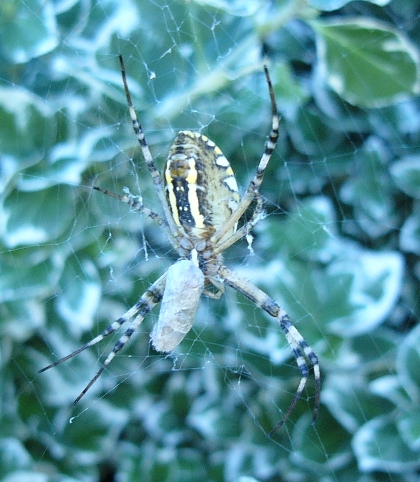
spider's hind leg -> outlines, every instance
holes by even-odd
[[[279,135],[279,126],[280,122],[278,112],[274,91],[268,69],[264,64],[264,70],[269,91],[272,115],[272,122],[268,140],[266,142],[264,152],[258,164],[256,172],[239,204],[237,209],[230,218],[212,237],[212,243],[217,244],[242,216],[256,196],[258,203],[259,189],[263,181],[265,171],[267,167],[276,146]]]
[[[90,347],[102,341],[105,337],[119,329],[125,322],[136,316],[131,324],[115,344],[112,350],[108,355],[101,367],[73,403],[75,406],[99,377],[116,355],[125,345],[136,331],[148,313],[161,301],[166,284],[167,272],[165,272],[156,282],[152,284],[144,294],[140,298],[137,303],[124,314],[110,325],[100,334],[78,349],[68,355],[49,365],[41,369],[39,374],[62,363],[70,359]]]
[[[269,437],[273,436],[276,431],[285,423],[293,411],[303,392],[309,377],[309,369],[307,359],[313,368],[315,384],[315,400],[312,419],[314,423],[317,418],[319,410],[320,400],[321,378],[318,357],[299,332],[290,321],[288,314],[283,311],[285,310],[280,310],[278,317],[281,328],[293,352],[297,364],[301,374],[301,379],[293,399],[281,421],[268,433]]]
[[[301,378],[293,400],[281,421],[267,435],[272,436],[285,422],[289,418],[302,394],[309,377],[309,365],[313,368],[315,384],[315,399],[313,413],[313,421],[315,422],[318,414],[320,402],[321,377],[318,357],[302,336],[297,329],[290,321],[288,314],[272,299],[268,295],[248,281],[235,273],[224,266],[220,266],[218,273],[225,283],[249,299],[271,316],[277,319],[284,334],[293,352],[293,354],[301,374]]]

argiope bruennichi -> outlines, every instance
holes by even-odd
[[[179,258],[139,299],[137,303],[99,335],[72,353],[41,370],[45,371],[69,359],[113,333],[129,320],[134,319],[107,357],[102,366],[73,403],[78,402],[128,341],[154,306],[162,302],[159,319],[151,334],[152,345],[160,352],[170,352],[178,346],[192,326],[202,293],[213,298],[218,298],[223,294],[225,285],[232,287],[279,321],[279,325],[291,347],[301,374],[301,379],[294,397],[283,418],[270,433],[271,436],[287,419],[292,412],[304,389],[309,375],[308,361],[313,368],[315,383],[315,403],[313,420],[316,419],[320,401],[320,370],[317,356],[298,331],[290,322],[288,314],[270,297],[254,285],[223,265],[222,252],[236,242],[247,235],[263,215],[262,202],[259,192],[265,171],[278,140],[279,120],[274,93],[267,67],[264,68],[272,106],[272,125],[270,134],[256,172],[243,197],[239,196],[237,183],[229,162],[214,142],[198,132],[186,131],[179,132],[170,148],[163,179],[156,167],[134,108],[128,88],[123,60],[120,55],[122,77],[133,127],[152,178],[163,212],[163,217],[150,210],[130,194],[118,195],[98,187],[94,188],[121,201],[156,221],[165,231]],[[255,200],[255,208],[251,219],[237,229],[238,222],[250,205]]]

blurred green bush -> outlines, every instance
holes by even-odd
[[[0,474],[1,481],[244,481],[319,480],[414,481],[420,466],[419,288],[420,218],[419,11],[415,1],[287,0],[269,1],[139,1],[53,2],[5,0],[0,6],[0,319],[1,341]],[[193,329],[173,356],[165,357],[149,348],[149,334],[157,313],[151,314],[130,347],[120,354],[76,409],[70,406],[114,344],[116,337],[39,376],[37,371],[93,337],[128,308],[175,258],[158,228],[126,206],[90,190],[93,184],[121,193],[126,186],[152,209],[160,210],[130,126],[118,64],[118,53],[124,56],[133,100],[159,167],[178,129],[202,130],[224,150],[243,189],[252,176],[270,127],[269,101],[261,64],[268,61],[282,118],[281,138],[261,191],[266,200],[267,218],[254,229],[253,256],[241,242],[227,253],[226,262],[284,305],[303,335],[320,356],[323,379],[321,414],[315,426],[311,425],[312,385],[288,422],[272,439],[266,437],[290,403],[300,375],[276,323],[239,295],[228,291],[220,302],[204,299]]]

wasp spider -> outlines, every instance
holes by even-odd
[[[146,316],[158,303],[162,302],[159,318],[151,334],[152,345],[160,352],[170,352],[176,348],[191,328],[202,293],[213,298],[218,298],[223,294],[225,285],[232,287],[276,319],[292,350],[301,374],[301,379],[294,397],[283,418],[270,433],[270,436],[285,422],[292,412],[303,391],[309,376],[309,366],[313,367],[315,383],[315,403],[313,420],[316,420],[320,399],[320,370],[317,356],[290,321],[288,314],[270,297],[248,281],[223,265],[222,252],[237,241],[246,236],[263,215],[262,202],[259,192],[265,171],[278,140],[279,120],[275,98],[267,67],[264,67],[272,108],[272,125],[270,134],[256,172],[243,197],[239,197],[236,179],[228,161],[214,142],[198,132],[184,131],[179,132],[170,149],[163,179],[156,167],[134,108],[128,87],[123,60],[120,55],[122,78],[134,131],[153,181],[163,212],[162,217],[146,207],[135,197],[129,194],[119,195],[97,187],[93,188],[128,204],[133,208],[155,220],[166,232],[179,258],[139,299],[137,303],[99,335],[72,353],[41,370],[45,371],[67,360],[99,342],[131,319],[131,324],[117,342],[95,375],[76,399],[75,404],[81,399],[135,332]],[[252,217],[237,230],[237,223],[254,200],[255,206]]]

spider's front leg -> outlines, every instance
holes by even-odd
[[[139,199],[139,197],[128,193],[124,195],[120,195],[106,189],[101,188],[97,186],[93,186],[93,189],[129,205],[135,210],[145,215],[155,221],[158,225],[163,227],[169,229],[169,227],[165,219],[160,216],[156,213],[145,206],[143,204]]]
[[[138,119],[131,97],[127,81],[125,66],[122,56],[119,54],[119,58],[123,83],[130,115],[134,131],[141,149],[143,156],[152,178],[168,227],[167,231],[169,233],[172,244],[177,248],[177,239],[179,236],[179,230],[174,220],[167,202],[163,179],[155,165],[153,158],[148,145],[146,139],[143,129]]]
[[[269,92],[272,110],[272,123],[269,137],[265,145],[265,149],[257,168],[256,172],[238,206],[236,210],[225,224],[212,236],[211,241],[216,245],[232,228],[242,216],[255,198],[259,201],[259,189],[263,181],[265,171],[267,167],[276,146],[279,135],[279,123],[280,123],[277,106],[275,98],[274,91],[267,66],[264,65],[264,69]]]
[[[215,253],[221,253],[236,242],[244,237],[249,235],[254,226],[262,219],[265,217],[265,212],[263,208],[263,201],[261,195],[256,191],[255,197],[256,201],[256,205],[252,216],[250,220],[248,221],[236,231],[228,238],[217,244],[214,249]]]
[[[302,336],[297,329],[291,322],[287,313],[273,300],[268,295],[248,281],[233,272],[223,265],[219,268],[218,273],[225,283],[252,301],[271,316],[278,319],[281,328],[293,352],[297,364],[301,374],[301,379],[293,399],[288,409],[280,422],[267,434],[271,436],[282,426],[292,413],[306,385],[309,375],[308,361],[313,370],[315,383],[315,400],[313,414],[313,422],[315,422],[318,414],[320,401],[321,378],[318,357]]]

